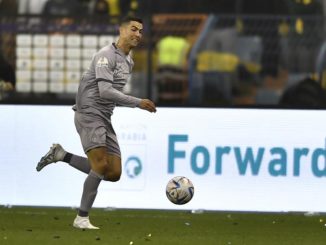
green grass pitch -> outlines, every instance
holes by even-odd
[[[67,208],[6,207],[0,207],[0,245],[7,245],[72,245],[76,244],[97,245],[138,245],[142,244],[151,245],[243,245],[307,245],[326,245],[326,215],[306,217],[301,213],[296,214],[292,213],[250,213],[228,212],[205,212],[201,214],[195,214],[185,211],[139,210],[125,210],[105,211],[101,209],[93,209],[91,213],[91,220],[93,224],[99,226],[101,230],[80,230],[73,228],[71,224],[76,214],[75,210]]]

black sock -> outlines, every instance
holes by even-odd
[[[83,211],[79,209],[78,212],[78,216],[83,217],[87,217],[88,216],[88,212],[87,211]]]
[[[64,157],[63,162],[65,162],[69,164],[71,166],[87,174],[89,174],[91,167],[89,163],[87,158],[72,154],[72,153],[67,152]]]
[[[73,155],[74,154],[72,154],[68,152],[67,151],[63,159],[63,162],[70,163],[71,159]]]

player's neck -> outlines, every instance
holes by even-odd
[[[118,48],[126,55],[128,55],[131,49],[130,46],[129,46],[125,44],[119,39],[116,44],[117,48]]]

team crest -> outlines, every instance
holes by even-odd
[[[96,66],[99,67],[108,67],[108,59],[105,57],[100,57],[98,61],[97,62]]]

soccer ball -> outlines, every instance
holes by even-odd
[[[182,205],[188,203],[192,198],[194,194],[194,187],[191,181],[187,178],[183,176],[176,176],[171,179],[167,184],[166,189],[166,194],[168,199],[173,203],[178,205]]]

